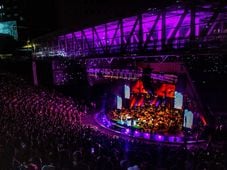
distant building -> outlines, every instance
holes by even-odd
[[[18,36],[12,35],[15,31],[17,32],[18,30],[19,35],[19,39],[21,39],[22,36],[23,38],[23,32],[25,32],[23,28],[27,28],[24,26],[26,25],[25,22],[24,13],[25,5],[24,0],[2,0],[0,3],[0,23],[2,23],[2,27],[3,27],[0,31],[1,31],[0,33],[4,33],[3,34],[7,33],[10,35],[14,36],[15,40],[16,38],[17,40]],[[7,26],[11,28],[6,28]],[[12,23],[13,21],[13,25]],[[11,24],[8,24],[9,23]]]

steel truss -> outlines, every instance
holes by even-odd
[[[197,6],[193,5],[189,6],[173,7],[175,8],[170,7],[162,10],[150,11],[132,17],[126,18],[111,22],[62,35],[35,40],[35,44],[38,44],[34,53],[35,57],[56,56],[60,56],[76,58],[110,57],[115,56],[119,57],[132,55],[137,56],[158,54],[163,51],[167,53],[178,50],[189,51],[192,49],[221,48],[226,45],[227,35],[227,7],[222,4],[207,4],[209,5]]]

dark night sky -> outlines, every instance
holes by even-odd
[[[66,31],[77,30],[83,28],[100,24],[117,19],[121,17],[133,16],[134,15],[149,8],[159,8],[163,6],[168,6],[171,4],[176,4],[176,1],[186,4],[192,3],[194,1],[197,5],[199,2],[222,1],[226,0],[24,0],[25,4],[25,18],[27,18],[27,22],[29,27],[29,33],[31,37],[35,37],[43,34],[55,31]]]
[[[64,31],[75,30],[94,25],[104,23],[108,21],[114,20],[121,17],[137,15],[136,14],[140,11],[150,8],[155,7],[162,5],[168,5],[171,1],[163,0],[165,1],[159,0],[105,0],[47,0],[25,0],[25,13],[29,30],[30,37],[35,37],[47,33],[55,31]]]

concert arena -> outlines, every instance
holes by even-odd
[[[227,4],[223,0],[212,2],[206,2],[202,0],[181,1],[177,0],[173,3],[146,1],[143,10],[132,2],[106,2],[95,6],[98,1],[88,0],[83,4],[81,0],[71,1],[59,0],[58,1],[40,1],[27,3],[35,6],[34,11],[39,12],[33,20],[32,16],[28,16],[29,24],[35,23],[35,18],[40,20],[57,15],[52,21],[59,25],[57,18],[62,20],[62,30],[37,37],[28,42],[23,48],[8,54],[11,48],[6,47],[4,53],[0,54],[0,169],[7,170],[16,169],[37,170],[174,170],[193,170],[225,170],[227,166],[227,107],[226,103],[227,71]],[[89,11],[84,10],[86,14],[81,15],[80,3],[97,12],[91,18],[104,14],[102,10],[96,11],[102,8],[115,19],[107,19],[102,22],[88,22],[87,17]],[[7,1],[6,5],[0,3],[0,17],[8,17],[7,11],[18,8],[6,7],[12,3]],[[27,31],[27,27],[18,24],[18,28],[23,29],[28,35],[31,31],[40,30],[49,30],[36,22],[34,29]],[[122,17],[116,17],[104,7],[108,6],[114,12],[121,9]],[[56,14],[48,12],[44,18],[44,8],[49,4]],[[129,6],[139,9],[132,15],[128,10]],[[71,27],[66,28],[70,18],[76,21]],[[5,20],[2,25],[2,30],[9,34],[5,27],[9,25]],[[36,7],[36,3],[41,3],[40,9]],[[79,15],[78,20],[74,18],[74,14]],[[33,14],[33,10],[25,10],[25,14],[29,11]],[[18,11],[15,16],[21,17]],[[14,27],[8,30],[16,31]],[[24,56],[17,56],[23,52]],[[115,3],[116,10],[112,9]]]

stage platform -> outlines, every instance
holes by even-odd
[[[185,137],[183,134],[179,135],[167,135],[159,134],[143,133],[129,127],[121,126],[120,125],[109,120],[106,115],[101,112],[97,112],[91,115],[86,115],[86,116],[82,118],[82,124],[87,125],[92,127],[96,130],[107,135],[115,137],[119,137],[128,140],[132,140],[140,142],[150,143],[153,144],[174,145],[174,146],[179,145],[179,146],[184,144],[188,146],[186,147],[191,147],[204,145],[204,146],[208,143],[206,142],[208,141],[199,139],[197,140],[191,136],[189,136]]]

